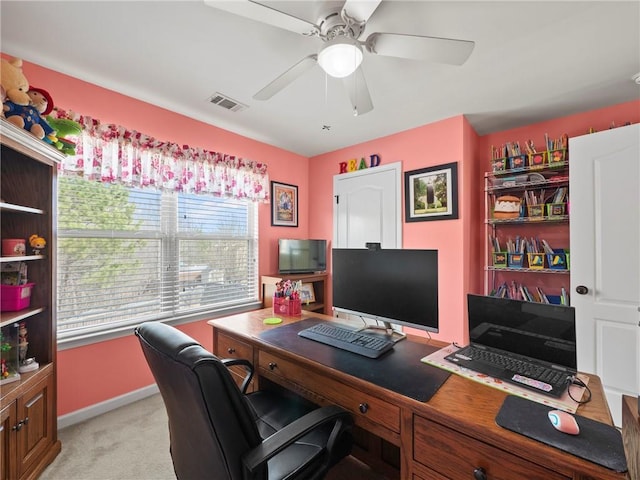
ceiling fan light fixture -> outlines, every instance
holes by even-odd
[[[360,65],[363,59],[363,54],[362,49],[358,43],[352,39],[342,36],[338,36],[327,42],[320,50],[318,54],[318,63],[325,72],[329,75],[338,78],[346,77],[352,74]]]

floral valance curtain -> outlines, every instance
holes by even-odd
[[[79,175],[94,181],[124,184],[128,186],[141,188],[148,187],[184,193],[204,194],[261,201],[269,201],[269,181],[266,164],[256,162],[221,153],[160,141],[147,135],[112,124],[103,124],[96,119],[56,108],[52,113],[53,117],[70,119],[82,125],[83,129],[76,145],[76,155],[67,157],[59,168],[59,175]]]

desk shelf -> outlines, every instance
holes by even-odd
[[[313,285],[315,301],[308,303],[302,302],[301,308],[306,311],[320,313],[326,313],[325,299],[327,298],[327,283],[328,273],[312,273],[308,274],[293,274],[285,275],[275,274],[262,276],[261,280],[262,288],[261,287],[263,305],[264,309],[273,307],[273,295],[276,289],[274,285],[283,280],[300,281],[304,284],[309,283]]]

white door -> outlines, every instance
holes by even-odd
[[[402,173],[400,162],[334,176],[334,225],[333,248],[365,248],[367,243],[380,243],[382,248],[402,248],[401,174]]]
[[[640,125],[636,124],[569,139],[570,168],[570,227],[571,303],[576,309],[578,370],[597,374],[602,380],[615,424],[621,426],[621,394],[637,396],[640,391],[640,206]]]
[[[402,237],[401,179],[402,171],[400,162],[391,164],[334,176],[334,209],[333,213],[334,223],[333,248],[366,248],[366,243],[380,243],[382,249],[402,248]],[[350,314],[335,311],[334,315],[339,318],[352,318]],[[356,317],[367,324],[376,323],[369,319]],[[393,326],[400,331],[401,326]]]

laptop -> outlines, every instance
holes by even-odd
[[[470,344],[444,358],[449,361],[469,369],[554,397],[562,397],[577,374],[575,312],[573,307],[522,301],[503,298],[468,294],[467,298]]]

